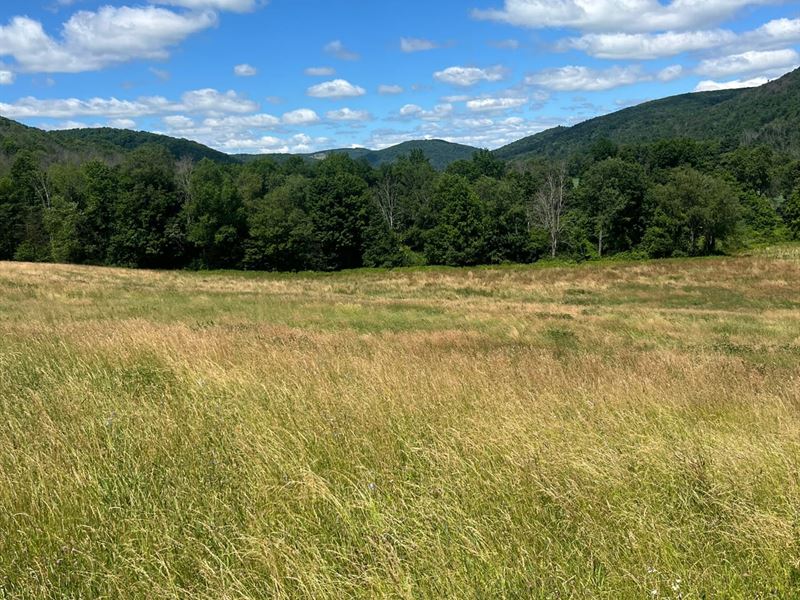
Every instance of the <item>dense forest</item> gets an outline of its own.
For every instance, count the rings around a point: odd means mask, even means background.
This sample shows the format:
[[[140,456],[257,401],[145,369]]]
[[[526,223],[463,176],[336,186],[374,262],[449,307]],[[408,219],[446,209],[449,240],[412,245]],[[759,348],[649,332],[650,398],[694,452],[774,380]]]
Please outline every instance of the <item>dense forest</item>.
[[[222,268],[299,271],[431,264],[466,265],[529,262],[554,255],[579,260],[619,254],[655,257],[690,256],[728,251],[741,245],[800,237],[800,161],[761,145],[727,148],[722,143],[677,139],[621,146],[604,138],[566,160],[531,159],[505,162],[489,151],[477,151],[471,159],[455,161],[439,172],[419,149],[377,168],[343,154],[332,153],[322,160],[256,158],[243,164],[176,158],[162,145],[148,143],[114,160],[54,160],[54,155],[6,144],[0,154],[0,259],[65,262],[156,268]]]
[[[292,271],[423,265],[467,265],[530,262],[553,256],[581,260],[613,255],[661,258],[721,253],[748,245],[800,238],[800,70],[758,88],[683,95],[650,102],[566,128],[554,128],[492,152],[436,140],[417,140],[379,151],[352,149],[301,156],[228,156],[194,142],[149,133],[106,129],[44,132],[0,117],[0,260],[49,261],[156,268],[224,268]]]

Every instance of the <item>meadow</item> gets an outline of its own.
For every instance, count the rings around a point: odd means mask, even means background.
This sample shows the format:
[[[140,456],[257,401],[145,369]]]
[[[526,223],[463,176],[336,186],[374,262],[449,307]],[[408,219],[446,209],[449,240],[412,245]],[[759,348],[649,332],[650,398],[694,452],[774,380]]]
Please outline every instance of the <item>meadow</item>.
[[[791,598],[800,595],[800,247],[784,246],[745,256],[572,266],[410,269],[295,275],[164,272],[0,262],[0,598],[195,598],[213,600],[255,598]]]

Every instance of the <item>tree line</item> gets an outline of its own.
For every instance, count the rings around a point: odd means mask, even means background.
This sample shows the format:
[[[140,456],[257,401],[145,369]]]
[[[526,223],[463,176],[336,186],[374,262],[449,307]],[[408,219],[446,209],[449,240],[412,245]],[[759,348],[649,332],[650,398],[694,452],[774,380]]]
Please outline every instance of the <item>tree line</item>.
[[[220,164],[207,160],[174,159],[165,148],[154,144],[133,150],[118,162],[59,160],[25,149],[0,153],[0,260],[43,261],[153,268],[241,269],[287,271],[410,266],[528,263],[552,256],[580,260],[616,255],[656,258],[713,254],[745,245],[800,238],[800,161],[763,147],[724,148],[718,143],[677,139],[621,147],[605,139],[562,163],[538,159],[506,163],[485,150],[438,173],[419,150],[377,169],[338,153],[313,163],[295,156],[282,161],[261,157],[245,164]]]

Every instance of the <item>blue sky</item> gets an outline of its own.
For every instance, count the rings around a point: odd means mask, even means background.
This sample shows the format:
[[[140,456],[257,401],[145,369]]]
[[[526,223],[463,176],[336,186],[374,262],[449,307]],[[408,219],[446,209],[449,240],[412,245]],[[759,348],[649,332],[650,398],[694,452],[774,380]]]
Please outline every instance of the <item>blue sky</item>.
[[[647,100],[686,92],[758,85],[800,66],[800,2],[761,0],[269,0],[4,0],[0,9],[0,114],[42,128],[66,128],[107,125],[187,137],[229,153],[310,152],[329,148],[357,146],[381,148],[409,139],[440,138],[492,149],[556,125],[568,125]]]

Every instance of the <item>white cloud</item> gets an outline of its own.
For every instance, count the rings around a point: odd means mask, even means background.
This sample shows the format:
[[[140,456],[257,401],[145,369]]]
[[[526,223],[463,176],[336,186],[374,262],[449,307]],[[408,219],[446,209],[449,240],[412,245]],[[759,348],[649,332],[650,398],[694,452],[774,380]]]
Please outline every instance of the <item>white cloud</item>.
[[[186,130],[195,127],[195,122],[191,119],[182,115],[174,115],[172,116],[167,116],[162,118],[162,120],[170,129],[177,130]]]
[[[257,0],[150,0],[151,3],[179,6],[192,9],[210,9],[244,13],[254,10],[258,4]]]
[[[0,85],[10,85],[14,83],[15,79],[15,75],[13,72],[6,70],[0,70]]]
[[[742,36],[744,41],[751,45],[755,44],[761,47],[773,47],[776,45],[782,45],[800,41],[800,18],[796,19],[781,18],[781,19],[772,20],[753,31],[747,33]]]
[[[316,123],[320,121],[320,119],[316,112],[310,109],[305,108],[301,109],[298,109],[284,114],[282,118],[283,123],[290,125],[306,125]]]
[[[341,60],[353,61],[359,59],[360,55],[347,49],[340,40],[336,40],[327,44],[323,49],[323,51]]]
[[[614,67],[603,70],[597,70],[582,66],[565,66],[567,67],[548,69],[527,77],[524,82],[528,85],[538,85],[555,91],[601,91],[649,80],[649,76],[643,74],[639,67]]]
[[[324,82],[308,88],[307,93],[309,96],[319,98],[342,98],[362,96],[366,94],[366,90],[359,86],[354,85],[347,81],[342,79],[338,79],[330,81]]]
[[[454,66],[438,72],[434,73],[434,79],[441,82],[462,87],[467,87],[475,85],[483,81],[492,82],[502,81],[507,76],[507,69],[498,65],[486,69],[471,67]]]
[[[577,38],[568,39],[563,45],[583,51],[592,56],[605,59],[650,59],[671,56],[685,52],[709,49],[730,43],[736,39],[736,35],[731,31],[721,30],[709,30],[711,31],[667,32],[654,35],[644,34],[613,33],[607,34],[590,34]]]
[[[251,77],[256,76],[258,72],[256,68],[248,64],[241,64],[234,67],[234,72],[236,76],[243,77]]]
[[[400,39],[400,47],[403,52],[410,53],[433,50],[439,47],[435,42],[429,40],[416,38],[404,38],[406,37]]]
[[[85,129],[91,127],[91,126],[85,123],[76,121],[66,121],[61,123],[51,124],[49,123],[40,125],[40,128],[47,131],[60,131],[80,129]],[[99,124],[94,126],[100,126]]]
[[[213,89],[203,89],[184,93],[179,102],[170,101],[163,97],[144,97],[134,100],[120,100],[116,98],[96,98],[81,100],[76,98],[56,99],[38,99],[34,97],[22,98],[13,103],[0,103],[0,113],[10,118],[29,118],[33,117],[70,118],[81,116],[99,116],[113,118],[131,118],[152,115],[181,112],[214,115],[229,113],[249,113],[258,109],[258,105],[231,91],[223,93]]]
[[[524,106],[528,102],[527,98],[500,97],[500,98],[489,97],[470,100],[465,103],[469,110],[475,112],[500,112]]]
[[[131,119],[114,119],[108,122],[109,127],[121,129],[126,129],[133,130],[136,126],[136,122]]]
[[[309,153],[317,151],[329,142],[328,138],[321,137],[313,138],[301,132],[286,139],[270,136],[265,136],[252,138],[246,137],[230,138],[215,146],[213,146],[223,151],[233,153],[242,153],[246,152],[264,154]]]
[[[454,117],[439,121],[421,121],[414,130],[379,129],[374,131],[370,139],[366,143],[367,147],[376,148],[383,148],[400,143],[409,139],[443,139],[450,142],[465,144],[481,148],[496,148],[563,123],[560,119],[545,119],[532,121],[519,117],[498,118],[482,116],[470,116],[465,118]]]
[[[384,85],[386,84],[378,86],[378,93],[382,95],[396,95],[404,93],[404,87],[397,85]]]
[[[672,81],[682,76],[684,72],[684,69],[682,65],[676,64],[677,65],[672,65],[665,68],[660,71],[657,76],[659,80],[663,82],[667,82]]]
[[[408,104],[403,106],[399,112],[400,117],[407,119],[416,118],[428,121],[436,121],[444,119],[450,116],[453,112],[453,105],[449,103],[444,103],[435,106],[433,110],[427,111],[415,104]]]
[[[560,0],[556,2],[549,0],[505,0],[503,9],[474,10],[472,14],[477,19],[499,21],[518,26],[537,29],[548,28],[568,28],[583,31],[610,32],[640,32],[696,29],[722,22],[747,6],[769,4],[776,0],[674,0],[664,3],[658,0]]]
[[[182,96],[182,110],[189,112],[199,112],[212,115],[228,113],[249,113],[258,110],[259,105],[245,98],[234,91],[220,92],[212,88],[186,92]]]
[[[120,7],[104,6],[95,12],[85,11],[76,12],[63,26],[61,40],[57,40],[48,35],[40,22],[21,16],[13,17],[7,26],[0,26],[0,56],[11,56],[16,60],[18,69],[24,72],[41,72],[46,73],[91,71],[136,59],[163,59],[169,57],[168,49],[193,34],[216,24],[217,18],[213,12],[192,12],[181,14],[157,7]]]
[[[698,84],[694,90],[696,92],[719,91],[717,90],[735,89],[757,87],[768,83],[768,78],[764,77],[759,77],[747,80],[735,80],[723,82],[718,82],[710,80],[702,81]]]
[[[326,116],[329,119],[333,121],[343,121],[352,122],[369,121],[372,117],[368,111],[363,111],[353,110],[349,108],[343,108],[338,110],[328,112]]]
[[[260,113],[261,114],[227,116],[220,118],[207,118],[202,122],[205,127],[227,130],[258,129],[273,129],[280,126],[281,120],[272,115]],[[164,122],[172,117],[165,117]],[[186,117],[177,117],[181,119]]]
[[[304,70],[305,75],[313,77],[322,77],[333,76],[335,73],[335,69],[331,67],[310,67]]]
[[[800,64],[800,55],[796,50],[790,49],[763,51],[750,51],[739,54],[703,60],[698,66],[696,70],[699,74],[712,77],[722,77],[746,73],[761,73],[777,69],[786,69]]]

